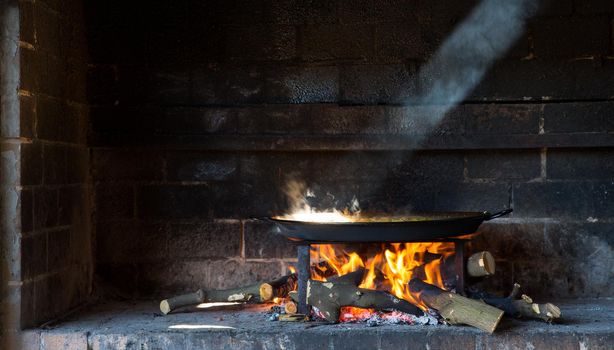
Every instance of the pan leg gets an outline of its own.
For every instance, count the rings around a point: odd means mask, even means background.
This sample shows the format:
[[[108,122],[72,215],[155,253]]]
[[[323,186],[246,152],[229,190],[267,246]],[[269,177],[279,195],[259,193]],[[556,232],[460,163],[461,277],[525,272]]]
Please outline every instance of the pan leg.
[[[310,308],[307,302],[307,282],[310,276],[310,245],[300,245],[297,247],[298,255],[298,267],[297,271],[298,275],[298,312],[302,314],[308,315],[310,312]]]
[[[464,275],[464,250],[465,242],[461,240],[455,242],[455,262],[456,284],[456,293],[463,295],[465,295],[465,289],[464,282],[465,284]]]

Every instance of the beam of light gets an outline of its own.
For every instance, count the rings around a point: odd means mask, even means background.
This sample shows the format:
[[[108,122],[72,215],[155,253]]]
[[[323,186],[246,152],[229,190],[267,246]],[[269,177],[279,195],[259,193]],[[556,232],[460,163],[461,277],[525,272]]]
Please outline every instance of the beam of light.
[[[418,73],[419,94],[408,101],[410,105],[427,105],[434,104],[443,106],[431,117],[430,126],[435,127],[452,107],[462,102],[483,79],[495,61],[503,55],[525,31],[526,22],[537,10],[539,0],[482,0],[481,2],[444,42],[432,58]]]
[[[202,309],[213,308],[215,307],[230,306],[242,304],[243,303],[235,302],[210,302],[208,303],[202,303],[197,305],[197,308]]]
[[[175,325],[172,325],[167,328],[172,329],[235,329],[235,327],[226,326],[218,325],[207,325],[201,324],[197,325],[183,324],[179,324]]]

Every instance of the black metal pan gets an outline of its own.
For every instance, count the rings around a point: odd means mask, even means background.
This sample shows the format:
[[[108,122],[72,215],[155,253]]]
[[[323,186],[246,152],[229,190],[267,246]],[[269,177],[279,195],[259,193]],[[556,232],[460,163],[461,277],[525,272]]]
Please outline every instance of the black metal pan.
[[[492,214],[488,212],[462,212],[434,213],[397,217],[386,217],[378,216],[371,218],[367,215],[360,215],[365,221],[328,223],[290,220],[279,217],[266,218],[276,224],[272,231],[295,241],[304,241],[312,243],[359,242],[425,242],[449,239],[469,234],[475,233],[482,222],[494,219],[511,213],[514,209],[508,209]]]

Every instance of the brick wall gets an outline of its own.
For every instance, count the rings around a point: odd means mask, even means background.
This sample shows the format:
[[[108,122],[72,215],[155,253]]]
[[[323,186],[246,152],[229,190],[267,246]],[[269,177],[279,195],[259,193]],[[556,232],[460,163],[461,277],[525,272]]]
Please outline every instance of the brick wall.
[[[104,285],[129,296],[151,296],[198,288],[222,288],[282,273],[295,254],[288,242],[268,234],[269,226],[250,219],[288,208],[282,189],[288,176],[305,180],[323,196],[331,191],[340,207],[356,194],[365,210],[497,210],[511,205],[516,210],[510,218],[484,226],[486,234],[474,248],[490,247],[497,255],[501,272],[493,283],[504,290],[517,280],[536,296],[583,296],[612,295],[613,184],[612,149],[614,78],[612,19],[614,8],[610,1],[547,1],[511,50],[496,63],[463,104],[451,110],[433,131],[428,122],[439,106],[402,106],[419,88],[415,77],[420,68],[477,2],[390,1],[338,1],[322,4],[298,1],[183,1],[170,5],[87,2],[89,47],[88,96],[91,108],[92,173],[95,197],[96,270]],[[544,263],[533,263],[538,255]]]
[[[64,313],[85,301],[90,292],[92,265],[90,230],[90,188],[88,176],[89,152],[86,143],[88,112],[86,96],[86,80],[87,58],[82,4],[78,1],[19,1],[20,29],[19,35],[20,83],[18,92],[20,123],[21,163],[20,202],[21,218],[21,326],[28,327],[47,321]]]

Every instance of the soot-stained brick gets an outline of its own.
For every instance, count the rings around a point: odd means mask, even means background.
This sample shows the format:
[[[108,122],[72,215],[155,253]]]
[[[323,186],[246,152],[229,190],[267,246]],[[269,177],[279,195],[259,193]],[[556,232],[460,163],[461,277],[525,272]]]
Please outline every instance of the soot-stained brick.
[[[467,99],[471,101],[511,101],[553,99],[563,99],[567,100],[582,99],[608,99],[612,94],[613,87],[612,83],[614,79],[611,73],[614,65],[607,61],[580,60],[540,59],[533,60],[501,61],[494,64],[485,78],[473,91]]]
[[[138,189],[137,194],[137,211],[140,218],[160,219],[177,218],[209,218],[213,213],[214,205],[221,205],[215,201],[218,190],[214,191],[212,187],[207,185],[189,186],[167,185],[162,185],[158,186],[144,186]]]
[[[134,216],[134,186],[126,184],[106,184],[102,183],[95,186],[95,213],[97,218],[103,220],[129,218]]]
[[[614,154],[611,149],[584,149],[580,150],[574,149],[549,149],[547,155],[547,176],[551,179],[566,179],[589,180],[601,179],[606,180],[614,178]]]
[[[85,183],[89,174],[89,149],[82,147],[67,147],[66,150],[67,176],[67,180],[66,178],[68,184],[81,183]]]
[[[117,72],[115,67],[110,65],[93,65],[87,70],[88,101],[93,104],[112,104],[118,99],[118,91]]]
[[[463,155],[458,152],[442,152],[435,151],[431,152],[405,152],[402,156],[393,159],[393,167],[389,173],[389,178],[396,178],[401,181],[405,180],[410,183],[423,183],[430,180],[434,182],[456,182],[461,180],[463,176]]]
[[[372,57],[374,53],[373,41],[374,31],[373,26],[362,24],[352,24],[348,25],[340,24],[322,24],[306,26],[301,30],[301,57],[308,61],[312,61],[342,59],[363,59]]]
[[[610,26],[608,17],[603,16],[601,17],[592,17],[583,19],[571,18],[538,19],[531,24],[532,28],[535,56],[540,57],[579,57],[587,55],[604,55],[608,53],[610,44],[609,39]]]
[[[470,152],[466,154],[467,164],[467,174],[468,178],[488,179],[506,180],[511,179],[531,179],[539,177],[541,172],[541,156],[539,151],[535,150],[526,151],[521,150],[519,151],[484,151]]]
[[[388,132],[396,134],[421,135],[443,136],[446,135],[460,135],[464,133],[465,129],[465,120],[464,107],[432,106],[415,106],[407,107],[388,107],[386,112],[388,117]]]
[[[39,96],[37,100],[37,121],[36,126],[37,136],[41,139],[53,141],[74,142],[78,139],[79,125],[78,116],[74,114],[74,110],[69,108],[64,101],[56,99]]]
[[[387,108],[383,106],[334,106],[322,105],[321,107],[312,109],[310,119],[313,123],[314,133],[333,134],[383,134],[387,133],[389,125],[387,114]]]
[[[244,224],[245,252],[245,258],[262,258],[266,259],[275,258],[296,258],[296,246],[284,237],[272,231],[273,227],[271,224],[253,220],[246,220]]]
[[[280,276],[282,272],[282,263],[277,261],[269,262],[241,262],[234,260],[215,260],[210,262],[208,268],[210,272],[206,281],[207,285],[214,289],[222,289],[248,285],[261,281],[271,280]]]
[[[33,194],[32,190],[28,189],[22,189],[20,193],[21,218],[21,232],[30,232],[33,228]]]
[[[339,72],[337,66],[316,66],[312,67],[295,67],[275,68],[267,71],[265,87],[265,98],[267,102],[274,103],[317,103],[334,102],[338,99],[339,83]]]
[[[413,76],[413,70],[408,69],[405,65],[400,65],[349,65],[341,67],[340,80],[340,101],[344,103],[355,104],[398,103],[402,103],[407,102],[407,99],[415,93],[415,82]]]
[[[96,256],[97,260],[103,263],[130,263],[152,261],[158,261],[168,257],[168,231],[165,224],[131,221],[127,221],[107,222],[103,221],[97,223],[96,236],[97,243]],[[181,252],[173,252],[178,254]]]
[[[36,116],[36,109],[35,98],[31,96],[19,96],[20,116],[20,136],[28,138],[33,138],[35,134]]]
[[[290,0],[280,0],[278,1],[267,1],[264,3],[265,13],[265,21],[269,21],[275,23],[296,25],[299,24],[322,23],[334,23],[337,19],[337,7],[335,2],[322,2],[312,1]]]
[[[49,188],[38,188],[34,190],[33,198],[34,200],[34,229],[49,228],[56,226],[58,222],[58,189]]]
[[[237,109],[238,121],[238,130],[240,134],[269,134],[284,135],[296,133],[297,134],[306,134],[311,133],[313,123],[312,119],[316,117],[311,115],[312,107],[301,105],[270,105],[266,106],[253,106]]]
[[[128,298],[131,298],[137,295],[138,271],[136,264],[132,263],[104,263],[103,262],[95,264],[95,274],[100,281],[106,285],[111,286],[115,294],[122,295]]]
[[[65,267],[72,261],[71,247],[70,230],[61,230],[57,231],[48,232],[48,271],[55,271]]]
[[[171,223],[169,226],[169,251],[173,253],[177,258],[186,258],[190,259],[199,258],[222,258],[239,257],[241,253],[241,225],[238,220],[234,221],[221,221],[190,223]]]
[[[167,154],[166,165],[166,169],[168,180],[173,181],[212,181],[229,180],[236,176],[238,169],[238,165],[236,159],[230,154],[220,154],[200,153],[194,152],[188,153],[184,152],[178,153],[175,152]]]
[[[113,149],[103,150],[96,150],[93,154],[93,176],[98,180],[138,180],[142,181],[149,180],[160,180],[163,176],[163,161],[162,156],[154,152],[146,151],[120,150]]]
[[[378,57],[385,59],[406,59],[411,58],[418,59],[424,57],[427,49],[423,41],[420,24],[415,20],[413,21],[408,21],[389,23],[378,24],[375,28],[375,44],[376,42],[375,52]]]
[[[26,238],[22,238],[21,245],[22,269],[22,279],[30,279],[46,272],[47,270],[47,234],[38,234]]]
[[[253,26],[248,26],[228,27],[226,34],[227,36],[226,45],[226,54],[230,59],[243,60],[283,60],[292,59],[296,54],[296,30],[294,26],[276,25],[255,25]]]
[[[47,144],[43,146],[44,158],[44,173],[43,180],[45,185],[66,184],[67,175],[66,152],[66,147],[64,146]]]
[[[546,133],[563,133],[586,132],[602,132],[606,130],[606,126],[605,121],[610,119],[614,112],[614,103],[608,102],[586,102],[584,103],[553,103],[544,105],[544,129]]]
[[[488,250],[497,259],[504,259],[514,261],[529,261],[533,259],[538,259],[546,254],[551,254],[546,245],[544,233],[545,229],[544,223],[503,223],[489,222],[481,225],[478,231],[481,234],[472,242],[472,246],[476,249]]]
[[[43,145],[35,141],[32,143],[23,143],[21,146],[21,185],[37,185],[42,183],[43,171]]]
[[[468,105],[464,107],[467,120],[467,134],[493,134],[497,135],[506,134],[537,134],[539,131],[539,121],[542,111],[540,105],[522,104],[515,105],[485,104],[481,105]]]
[[[522,217],[542,217],[555,218],[578,219],[584,220],[592,216],[596,216],[598,211],[601,211],[608,206],[600,202],[601,196],[607,196],[605,190],[601,191],[598,185],[586,182],[561,182],[559,183],[532,183],[516,184],[513,189],[514,195],[514,203],[515,215]]]

